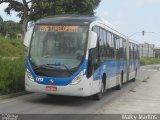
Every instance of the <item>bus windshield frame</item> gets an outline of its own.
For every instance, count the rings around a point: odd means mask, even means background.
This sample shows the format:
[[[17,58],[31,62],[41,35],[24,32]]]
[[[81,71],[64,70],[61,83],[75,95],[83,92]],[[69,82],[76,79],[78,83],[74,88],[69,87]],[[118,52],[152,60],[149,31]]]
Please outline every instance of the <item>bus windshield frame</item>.
[[[84,60],[86,56],[87,46],[88,40],[89,26],[87,25],[64,25],[50,24],[48,25],[36,24],[34,28],[33,33],[31,39],[29,50],[29,59],[33,69],[39,67],[40,69],[42,68],[38,66],[42,66],[46,64],[52,64],[52,67],[43,67],[43,69],[49,69],[61,71],[68,71],[68,70],[72,73],[74,73],[80,66]],[[50,56],[44,53],[41,53],[44,52],[46,50],[50,50],[50,46],[54,49],[51,49],[53,56]],[[50,38],[54,37],[54,41],[53,39],[49,40],[50,43],[46,43],[48,44],[45,46],[47,38],[47,37]],[[73,57],[74,59],[74,57],[78,60],[73,59],[69,59]],[[42,51],[40,52],[38,54],[38,49]],[[40,55],[40,54],[44,54],[45,56]],[[37,40],[36,40],[36,36],[38,37]],[[36,45],[36,43],[35,41],[38,41]],[[67,46],[68,44],[69,48],[67,48]],[[37,55],[37,59],[36,60],[36,55]],[[63,44],[65,43],[69,43],[67,44]],[[63,58],[65,59],[67,60],[63,60]],[[70,55],[72,55],[73,56],[68,56]],[[44,43],[44,44],[42,43],[43,41]],[[54,46],[51,45],[55,44],[54,45]],[[33,49],[37,49],[37,51],[36,50]],[[50,27],[49,29],[47,28]],[[70,65],[73,64],[75,65]],[[44,37],[43,35],[44,33]],[[41,46],[40,44],[41,42]],[[77,45],[77,49],[76,47]],[[65,54],[66,52],[66,56]],[[38,56],[39,54],[39,58]],[[66,68],[67,66],[67,70]]]

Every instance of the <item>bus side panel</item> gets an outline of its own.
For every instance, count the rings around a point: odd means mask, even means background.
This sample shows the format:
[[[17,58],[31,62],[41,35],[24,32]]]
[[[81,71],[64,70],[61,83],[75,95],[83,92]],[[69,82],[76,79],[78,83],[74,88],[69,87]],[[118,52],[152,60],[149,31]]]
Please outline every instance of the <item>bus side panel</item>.
[[[114,60],[106,60],[103,64],[99,66],[99,67],[95,72],[92,77],[93,81],[92,86],[92,94],[98,93],[100,90],[100,86],[102,78],[102,77],[105,73],[106,77],[106,89],[114,87],[117,85],[119,85],[119,83],[121,79],[121,71],[127,71],[125,70],[125,66],[126,62],[123,60],[124,61]],[[126,77],[126,72],[125,75]]]

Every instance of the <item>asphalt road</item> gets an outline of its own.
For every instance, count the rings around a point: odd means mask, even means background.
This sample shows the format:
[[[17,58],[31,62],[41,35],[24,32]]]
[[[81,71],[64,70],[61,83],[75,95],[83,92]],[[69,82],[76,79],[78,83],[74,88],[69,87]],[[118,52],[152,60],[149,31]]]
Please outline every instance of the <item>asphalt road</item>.
[[[111,102],[112,102],[112,100],[116,99],[124,93],[129,91],[130,90],[131,90],[136,86],[143,80],[147,78],[157,71],[160,67],[160,65],[151,65],[147,66],[142,66],[137,77],[137,81],[135,82],[129,81],[131,82],[126,83],[121,90],[111,90],[104,94],[103,98],[99,101],[93,100],[90,98],[71,97],[61,96],[48,97],[48,96],[44,94],[36,93],[25,95],[19,97],[7,99],[0,100],[0,113],[5,113],[24,114],[71,114],[92,114],[94,113],[103,106]]]

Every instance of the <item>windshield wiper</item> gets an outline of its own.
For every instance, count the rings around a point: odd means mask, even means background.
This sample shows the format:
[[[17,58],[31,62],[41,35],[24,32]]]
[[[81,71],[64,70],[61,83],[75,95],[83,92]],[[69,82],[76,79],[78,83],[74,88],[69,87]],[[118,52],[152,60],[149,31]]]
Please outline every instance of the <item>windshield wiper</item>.
[[[56,68],[52,66],[54,65],[55,66],[57,64],[43,64],[39,66],[38,66],[35,68],[33,69],[36,70],[40,68],[47,67],[52,68]]]
[[[59,64],[62,65],[63,65],[70,74],[73,75],[73,74],[69,68],[64,64]]]
[[[45,64],[38,66],[35,68],[33,69],[36,70],[40,68],[47,67],[52,68],[56,68],[52,66],[59,66],[63,65],[70,74],[73,75],[73,74],[69,68],[64,64]]]

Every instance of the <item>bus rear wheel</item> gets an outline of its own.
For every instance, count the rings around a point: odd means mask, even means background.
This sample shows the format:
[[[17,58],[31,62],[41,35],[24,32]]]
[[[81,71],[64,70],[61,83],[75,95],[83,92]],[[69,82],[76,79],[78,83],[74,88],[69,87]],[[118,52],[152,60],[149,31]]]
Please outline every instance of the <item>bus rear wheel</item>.
[[[93,94],[93,98],[96,100],[100,100],[103,96],[104,90],[104,82],[102,80],[101,85],[100,92],[94,95]]]
[[[132,80],[134,83],[136,81],[137,73],[137,68],[135,71],[135,76]]]
[[[121,90],[123,82],[123,72],[121,75],[121,79],[119,80],[119,84],[120,85],[116,86],[116,90]]]

